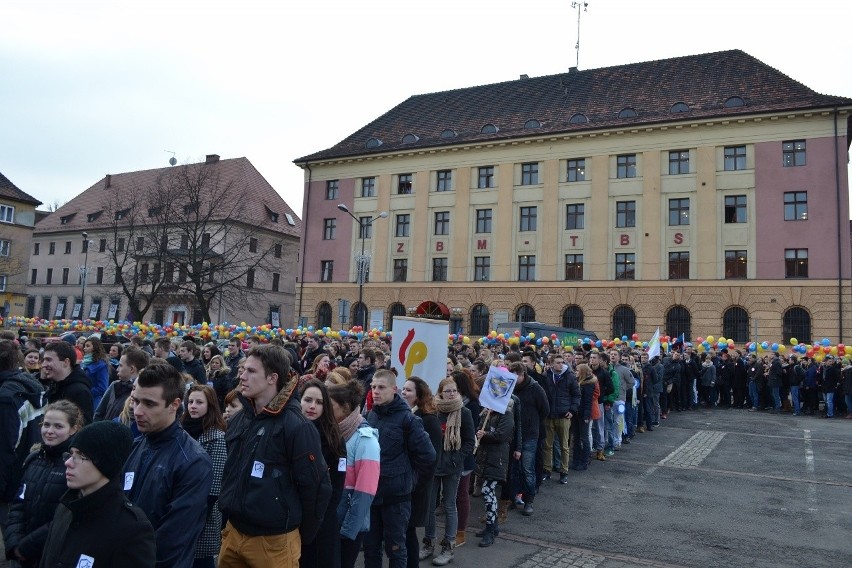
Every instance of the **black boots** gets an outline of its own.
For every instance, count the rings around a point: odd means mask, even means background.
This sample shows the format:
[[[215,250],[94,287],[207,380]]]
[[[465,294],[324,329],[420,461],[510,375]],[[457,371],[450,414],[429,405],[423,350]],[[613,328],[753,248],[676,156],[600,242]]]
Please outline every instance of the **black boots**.
[[[491,546],[495,541],[495,537],[499,534],[499,530],[496,522],[492,524],[490,523],[486,524],[486,528],[483,532],[483,537],[479,544],[480,547],[486,547]]]

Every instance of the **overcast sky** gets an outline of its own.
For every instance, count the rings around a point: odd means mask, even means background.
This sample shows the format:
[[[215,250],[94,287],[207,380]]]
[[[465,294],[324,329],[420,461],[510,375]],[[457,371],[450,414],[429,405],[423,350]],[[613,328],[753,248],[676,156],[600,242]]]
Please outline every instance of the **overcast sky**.
[[[391,0],[157,1],[4,0],[0,6],[0,126],[0,171],[19,187],[47,204],[67,201],[107,174],[167,166],[172,150],[180,163],[198,161],[211,152],[226,158],[247,157],[299,215],[302,208],[303,176],[293,159],[331,146],[411,95],[516,79],[521,74],[539,76],[563,72],[576,63],[577,13],[569,0],[432,0],[428,2]],[[582,16],[579,67],[585,69],[739,48],[821,93],[852,97],[852,80],[846,43],[852,6],[848,1],[719,0],[715,2],[591,0]]]

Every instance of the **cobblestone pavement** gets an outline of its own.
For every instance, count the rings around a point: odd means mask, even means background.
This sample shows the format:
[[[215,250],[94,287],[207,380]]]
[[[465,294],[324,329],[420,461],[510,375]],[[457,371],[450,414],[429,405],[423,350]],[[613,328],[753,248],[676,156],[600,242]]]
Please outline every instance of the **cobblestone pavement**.
[[[705,431],[699,431],[683,444],[659,462],[661,465],[678,466],[699,466],[704,460],[719,444],[725,436],[725,432]]]

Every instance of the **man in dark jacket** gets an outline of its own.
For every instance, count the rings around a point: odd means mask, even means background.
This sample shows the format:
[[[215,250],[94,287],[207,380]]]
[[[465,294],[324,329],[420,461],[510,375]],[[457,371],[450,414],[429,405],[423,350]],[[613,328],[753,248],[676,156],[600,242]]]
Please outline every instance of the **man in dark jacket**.
[[[773,401],[773,409],[769,412],[778,413],[781,409],[781,399],[780,392],[783,380],[784,366],[779,353],[775,352],[770,363],[768,374],[768,385]]]
[[[301,374],[305,374],[312,366],[314,358],[323,352],[323,348],[319,339],[315,336],[311,336],[306,339],[304,350],[301,357],[298,362],[298,370]]]
[[[545,422],[545,430],[546,434],[543,452],[544,460],[544,475],[545,479],[549,478],[553,469],[553,447],[554,439],[558,438],[560,442],[561,454],[560,483],[567,484],[568,480],[568,467],[570,463],[570,431],[572,418],[576,415],[580,400],[580,394],[579,385],[573,372],[564,365],[564,360],[561,354],[555,352],[550,359],[550,367],[544,374],[544,379],[541,384],[546,394],[549,404],[549,412]]]
[[[140,373],[131,396],[136,424],[142,435],[135,442],[124,467],[123,488],[129,500],[143,510],[154,528],[157,547],[157,568],[189,568],[193,565],[195,544],[205,524],[208,504],[207,500],[212,484],[212,463],[208,454],[181,426],[176,417],[184,392],[184,383],[178,371],[166,361],[153,361]]]
[[[230,370],[229,375],[229,390],[235,388],[239,379],[238,375],[240,362],[242,362],[245,356],[242,350],[242,341],[238,338],[231,338],[229,343],[228,352],[226,363]]]
[[[311,542],[316,535],[329,501],[332,490],[317,428],[303,416],[295,391],[297,378],[290,378],[290,359],[283,347],[267,344],[252,348],[246,357],[239,385],[246,400],[245,410],[233,417],[228,429],[228,457],[225,465],[218,508],[228,516],[219,556],[219,567],[244,566],[291,566],[298,563],[302,542]]]
[[[76,350],[65,341],[48,344],[45,349],[41,371],[41,379],[52,382],[47,394],[48,402],[52,403],[58,400],[68,400],[74,403],[80,408],[87,423],[91,423],[93,419],[94,403],[91,388],[91,380],[77,364]]]
[[[20,369],[23,364],[20,350],[13,340],[0,340],[0,521],[4,526],[9,505],[19,487],[23,464],[33,444],[41,440],[40,429],[41,417],[44,411],[45,399],[43,390],[39,382]]]
[[[389,560],[389,568],[405,568],[407,561],[406,534],[411,511],[411,494],[419,475],[423,475],[431,471],[436,461],[436,453],[419,417],[414,416],[406,403],[396,392],[396,377],[391,371],[383,369],[375,372],[371,382],[373,409],[367,416],[367,421],[379,431],[380,453],[380,476],[377,492],[371,507],[370,520],[370,529],[364,540],[364,568],[380,568],[382,564],[382,541]]]
[[[550,405],[546,394],[542,386],[528,376],[529,368],[523,363],[512,363],[509,370],[518,376],[514,392],[520,402],[521,410],[521,422],[520,426],[522,437],[521,445],[516,449],[513,458],[520,461],[522,475],[521,484],[524,504],[523,515],[528,516],[533,514],[533,503],[536,493],[536,456],[539,443],[540,426],[547,420],[550,410]]]
[[[365,394],[369,392],[371,388],[372,378],[376,370],[376,356],[375,351],[371,348],[364,348],[359,352],[358,359],[358,370],[355,378],[362,384]]]
[[[120,415],[131,392],[136,379],[141,371],[146,367],[150,359],[146,352],[136,347],[128,347],[121,356],[117,370],[117,379],[110,384],[94,413],[94,421],[112,420]]]
[[[200,349],[194,341],[187,340],[181,343],[178,349],[178,356],[181,360],[184,366],[184,372],[193,377],[195,384],[207,384],[207,380],[206,371],[203,364],[199,359]]]

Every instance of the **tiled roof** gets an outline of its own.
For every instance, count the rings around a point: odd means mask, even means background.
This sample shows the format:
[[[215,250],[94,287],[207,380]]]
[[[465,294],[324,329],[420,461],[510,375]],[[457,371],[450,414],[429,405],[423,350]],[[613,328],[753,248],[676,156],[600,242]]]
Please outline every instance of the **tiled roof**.
[[[37,206],[41,205],[43,203],[20,189],[1,173],[0,174],[0,197],[11,199],[24,203],[28,203]]]
[[[852,104],[852,99],[820,94],[740,50],[727,51],[566,73],[413,96],[332,147],[297,159],[295,163],[432,147],[533,136],[546,133],[568,133],[618,127],[630,128],[658,123],[821,108]],[[686,103],[688,112],[672,113],[670,108],[677,103]],[[485,124],[493,124],[499,130],[486,135],[480,131]],[[740,106],[725,106],[730,97],[739,97],[744,104]],[[367,149],[366,143],[371,137],[382,141],[377,148]],[[570,123],[571,116],[583,114],[589,122]],[[627,108],[635,110],[635,116],[619,118],[619,113]],[[524,128],[531,118],[541,123],[540,129]],[[408,133],[417,136],[416,141],[406,144],[401,141]],[[441,138],[444,130],[456,131],[455,138]]]
[[[205,167],[215,168],[214,175],[219,175],[219,183],[234,183],[241,206],[237,208],[236,219],[264,229],[299,238],[301,234],[301,220],[247,158],[222,159]],[[114,192],[128,192],[151,191],[155,188],[160,177],[184,165],[173,168],[162,168],[109,175],[109,188],[105,177],[69,201],[36,225],[35,233],[92,229],[109,226],[113,220],[105,215],[98,215],[109,203]],[[277,222],[273,221],[273,214],[277,214]],[[294,221],[292,226],[288,221],[288,216]]]

